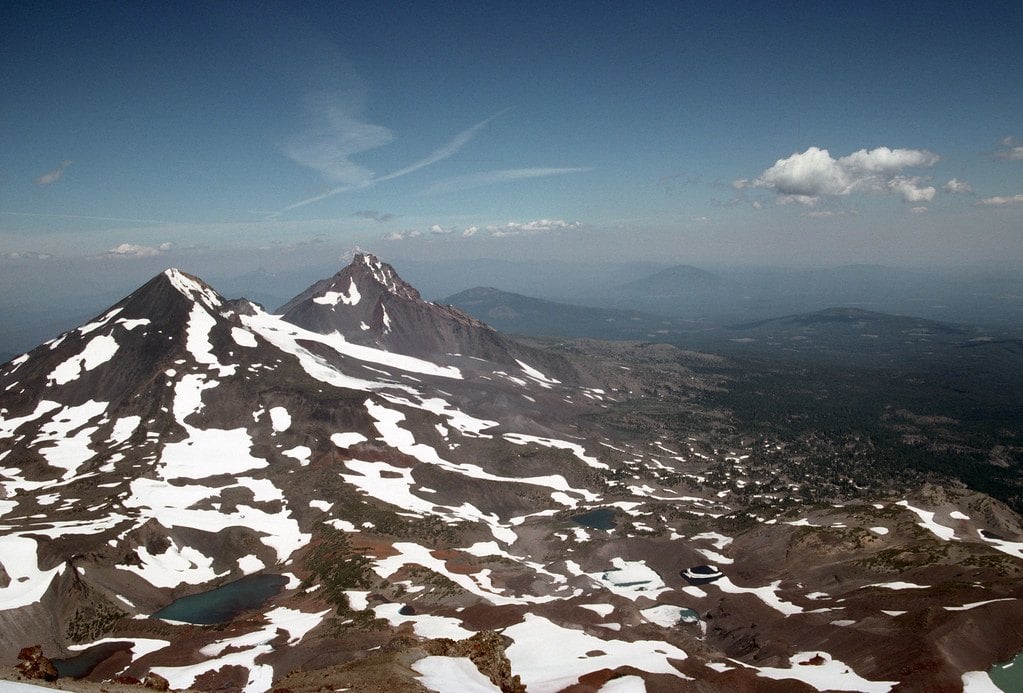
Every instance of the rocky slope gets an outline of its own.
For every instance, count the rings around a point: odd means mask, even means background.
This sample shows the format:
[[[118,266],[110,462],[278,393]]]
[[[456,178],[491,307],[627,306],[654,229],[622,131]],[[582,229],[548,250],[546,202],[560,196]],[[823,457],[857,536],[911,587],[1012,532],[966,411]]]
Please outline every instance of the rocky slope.
[[[956,689],[1022,648],[1023,532],[1018,516],[988,497],[961,489],[923,488],[908,496],[799,503],[802,477],[778,469],[787,449],[779,441],[722,438],[708,425],[679,435],[671,402],[713,386],[689,367],[714,361],[667,347],[571,345],[554,354],[522,346],[454,310],[425,303],[382,262],[364,254],[334,278],[309,289],[277,317],[246,302],[228,302],[195,277],[170,269],[89,323],[0,366],[0,664],[13,664],[21,647],[37,644],[57,663],[83,650],[97,661],[76,672],[94,681],[156,673],[176,688],[244,690],[394,689],[465,690],[595,690],[613,680],[617,690],[885,690]],[[241,604],[205,626],[153,615],[176,599],[222,587]],[[271,582],[270,596],[242,597],[259,580]],[[186,621],[212,611],[209,597]],[[557,363],[571,380],[545,369]]]

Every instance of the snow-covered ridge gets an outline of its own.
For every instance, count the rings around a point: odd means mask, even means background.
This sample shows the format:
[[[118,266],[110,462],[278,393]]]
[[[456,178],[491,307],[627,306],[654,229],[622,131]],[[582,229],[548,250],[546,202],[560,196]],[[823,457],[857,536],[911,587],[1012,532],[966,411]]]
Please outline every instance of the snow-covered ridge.
[[[242,321],[248,328],[279,348],[298,357],[306,371],[318,379],[345,387],[362,390],[378,389],[380,384],[346,376],[301,346],[300,341],[320,343],[334,350],[337,354],[370,363],[396,368],[407,372],[458,379],[463,378],[458,368],[451,366],[441,366],[422,359],[350,343],[338,332],[326,335],[304,329],[270,314],[260,311],[250,316],[242,316]]]

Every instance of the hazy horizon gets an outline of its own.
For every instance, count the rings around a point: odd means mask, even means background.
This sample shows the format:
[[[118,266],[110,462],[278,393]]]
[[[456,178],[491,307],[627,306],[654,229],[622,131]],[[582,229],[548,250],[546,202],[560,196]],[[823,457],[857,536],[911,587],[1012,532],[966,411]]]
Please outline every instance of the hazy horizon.
[[[357,245],[393,264],[483,261],[688,264],[700,267],[833,267],[860,264],[954,272],[991,266],[1004,273],[1023,270],[1023,92],[1011,77],[1023,69],[1023,8],[1017,3],[795,3],[779,8],[744,2],[707,5],[657,1],[629,7],[616,3],[403,5],[383,14],[375,3],[194,3],[187,10],[159,3],[9,4],[0,5],[0,90],[0,288],[7,317],[100,296],[117,299],[166,267],[177,267],[214,283],[259,270],[308,273],[313,282]]]

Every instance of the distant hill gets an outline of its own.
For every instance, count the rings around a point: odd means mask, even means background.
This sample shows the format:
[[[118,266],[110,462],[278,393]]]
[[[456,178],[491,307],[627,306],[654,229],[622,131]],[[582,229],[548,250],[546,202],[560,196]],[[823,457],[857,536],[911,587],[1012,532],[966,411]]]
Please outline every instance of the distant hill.
[[[683,332],[684,322],[637,311],[582,306],[548,301],[490,287],[476,287],[447,297],[444,301],[503,332],[534,336],[583,337],[618,340],[626,339],[667,341]]]
[[[664,269],[652,275],[634,280],[621,285],[617,289],[630,294],[639,294],[649,297],[683,297],[695,291],[715,290],[729,286],[729,282],[716,274],[688,265],[678,265]]]
[[[725,327],[720,332],[722,340],[751,351],[764,350],[836,357],[849,362],[862,361],[866,365],[873,363],[928,360],[934,361],[960,357],[955,354],[973,340],[989,338],[971,328],[912,316],[896,315],[848,307],[833,307],[818,311],[790,315]]]
[[[890,335],[931,336],[936,334],[961,336],[967,334],[967,330],[956,325],[910,316],[896,315],[850,307],[833,307],[811,313],[784,316],[733,326],[732,330],[754,330],[763,328],[771,331],[800,330],[812,329],[816,326],[827,325],[839,329],[861,330],[867,328],[873,328]]]

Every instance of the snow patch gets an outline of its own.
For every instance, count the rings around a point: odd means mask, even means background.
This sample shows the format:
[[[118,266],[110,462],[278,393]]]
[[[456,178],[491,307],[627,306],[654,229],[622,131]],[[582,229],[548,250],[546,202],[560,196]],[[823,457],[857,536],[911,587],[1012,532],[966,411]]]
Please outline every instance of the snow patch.
[[[938,523],[934,521],[935,512],[927,511],[911,506],[908,501],[903,500],[895,504],[906,508],[919,516],[921,521],[918,525],[932,532],[935,536],[944,541],[947,541],[956,539],[954,529]]]
[[[360,294],[355,283],[354,278],[350,278],[350,284],[347,293],[332,291],[325,292],[322,296],[316,297],[312,300],[317,304],[333,306],[336,307],[340,303],[347,305],[353,306],[358,304],[361,298]]]
[[[444,693],[457,690],[461,693],[500,693],[500,689],[481,673],[472,660],[466,657],[427,656],[411,664],[413,670],[420,674],[419,681],[429,690]]]
[[[621,666],[631,666],[650,673],[671,675],[683,679],[687,678],[670,664],[670,660],[686,660],[686,652],[664,641],[639,640],[630,642],[597,638],[582,631],[559,626],[544,617],[526,613],[523,622],[505,628],[503,634],[515,641],[505,650],[514,672],[518,674],[530,693],[553,693],[575,684],[582,675],[602,669],[615,669]]]
[[[856,674],[850,666],[833,658],[829,653],[820,651],[798,653],[790,657],[790,668],[762,667],[751,667],[735,660],[731,661],[756,670],[758,676],[777,680],[794,679],[802,682],[820,691],[854,691],[862,693],[887,693],[899,681],[870,681]]]
[[[38,545],[35,539],[14,535],[0,536],[0,563],[10,580],[6,587],[0,587],[0,611],[20,608],[40,601],[49,588],[55,576],[64,572],[65,563],[48,570],[41,570],[38,565]]]
[[[106,335],[98,335],[88,342],[81,353],[70,358],[59,365],[48,375],[49,384],[64,385],[78,378],[84,372],[93,370],[98,366],[109,361],[120,347],[113,337]]]
[[[231,335],[234,341],[240,346],[248,348],[253,348],[257,347],[257,340],[252,332],[236,327],[232,327],[231,331]]]
[[[331,443],[340,448],[348,448],[359,443],[366,442],[368,439],[360,433],[354,432],[345,432],[341,433],[335,433],[330,436]]]
[[[271,408],[269,411],[272,427],[275,432],[283,432],[290,428],[292,421],[291,417],[286,408],[279,406]]]
[[[213,559],[204,555],[194,548],[186,546],[179,548],[172,539],[171,546],[161,554],[150,554],[146,546],[138,546],[135,551],[142,565],[127,565],[122,567],[137,574],[155,587],[173,588],[183,583],[198,585],[228,575],[228,571],[217,573],[212,569]]]

